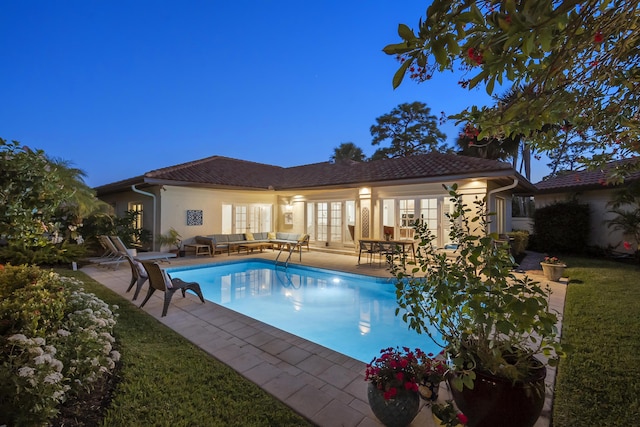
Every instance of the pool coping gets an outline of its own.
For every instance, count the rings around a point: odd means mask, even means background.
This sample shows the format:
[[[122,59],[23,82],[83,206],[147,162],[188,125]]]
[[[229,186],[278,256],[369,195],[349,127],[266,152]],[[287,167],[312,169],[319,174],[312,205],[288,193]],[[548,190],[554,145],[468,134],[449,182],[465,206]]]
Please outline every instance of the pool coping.
[[[161,317],[163,296],[156,292],[142,310],[155,318],[265,390],[316,425],[323,426],[347,426],[360,427],[381,425],[371,411],[366,396],[367,384],[364,379],[366,364],[350,357],[210,302],[203,304],[193,295],[187,294],[186,298],[174,297],[166,317]],[[364,267],[356,265],[356,256],[305,252],[303,265],[381,277],[389,274],[383,268]],[[116,270],[90,265],[82,268],[83,272],[127,299],[133,295],[125,293],[132,275],[127,265]],[[547,397],[543,413],[534,427],[549,427],[556,370],[549,367],[547,378]],[[550,306],[562,314],[566,284],[550,282],[553,292]],[[171,263],[171,267],[209,263],[224,262],[227,257],[203,258],[183,258]],[[421,401],[421,410],[410,426],[434,426],[430,411]],[[275,255],[265,252],[240,256],[244,259],[254,258],[274,259]],[[441,387],[441,399],[449,393],[444,383]]]

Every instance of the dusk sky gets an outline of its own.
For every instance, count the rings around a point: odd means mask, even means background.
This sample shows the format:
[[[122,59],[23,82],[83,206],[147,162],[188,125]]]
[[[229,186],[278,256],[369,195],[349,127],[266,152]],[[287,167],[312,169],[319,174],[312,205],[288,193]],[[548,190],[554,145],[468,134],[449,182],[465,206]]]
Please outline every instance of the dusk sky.
[[[420,86],[407,79],[399,89],[393,91],[391,79],[399,64],[381,51],[386,44],[398,42],[397,25],[402,22],[415,29],[429,2],[416,0],[268,1],[155,1],[26,0],[1,2],[0,10],[0,137],[43,150],[52,157],[67,160],[87,173],[86,184],[97,186],[140,175],[150,170],[217,155],[287,167],[327,161],[342,142],[353,142],[370,156],[375,150],[369,130],[375,119],[402,103],[425,102],[435,116],[454,114],[473,103],[484,105],[493,103],[483,90],[467,91],[456,85],[461,76],[447,72]],[[440,127],[452,146],[460,129],[451,120]],[[541,162],[534,166],[532,181],[537,183],[548,171]]]

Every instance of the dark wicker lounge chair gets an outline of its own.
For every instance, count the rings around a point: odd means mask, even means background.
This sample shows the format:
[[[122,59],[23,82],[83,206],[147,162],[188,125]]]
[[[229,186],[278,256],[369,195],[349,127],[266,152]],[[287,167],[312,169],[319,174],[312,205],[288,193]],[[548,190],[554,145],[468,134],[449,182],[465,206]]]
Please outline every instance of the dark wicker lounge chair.
[[[195,282],[185,282],[177,278],[173,279],[164,271],[160,268],[157,262],[153,261],[146,261],[142,260],[141,262],[146,270],[150,285],[149,290],[144,300],[140,306],[142,308],[147,302],[156,289],[164,292],[164,302],[162,316],[166,316],[169,304],[174,293],[179,290],[182,292],[183,297],[185,297],[185,291],[190,290],[196,294],[203,303],[205,302],[199,284]]]

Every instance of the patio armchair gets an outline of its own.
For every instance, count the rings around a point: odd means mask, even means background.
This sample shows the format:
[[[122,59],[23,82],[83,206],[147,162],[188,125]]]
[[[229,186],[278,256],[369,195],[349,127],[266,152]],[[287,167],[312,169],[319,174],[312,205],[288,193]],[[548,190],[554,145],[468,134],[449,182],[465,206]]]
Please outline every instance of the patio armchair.
[[[205,303],[199,283],[193,282],[185,282],[178,278],[172,279],[166,271],[160,268],[159,264],[155,261],[140,260],[146,271],[150,286],[147,294],[140,307],[141,308],[145,305],[155,291],[159,290],[164,292],[164,302],[163,306],[162,317],[166,316],[169,304],[174,293],[180,290],[184,299],[187,290],[190,290],[198,296],[202,303]]]
[[[370,264],[372,263],[374,254],[378,252],[376,243],[364,241],[359,241],[359,246],[358,265],[360,265],[361,257],[363,251],[367,256],[367,263]]]

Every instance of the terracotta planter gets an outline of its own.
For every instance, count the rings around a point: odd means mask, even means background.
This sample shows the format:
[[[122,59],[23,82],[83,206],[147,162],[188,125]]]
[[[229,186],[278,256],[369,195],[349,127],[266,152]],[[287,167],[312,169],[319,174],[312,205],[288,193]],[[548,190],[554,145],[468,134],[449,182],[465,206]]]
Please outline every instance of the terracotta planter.
[[[373,383],[369,383],[367,395],[370,407],[377,418],[387,427],[407,427],[416,416],[419,410],[420,398],[418,393],[404,390],[399,392],[395,399],[385,400],[382,391],[378,389]]]
[[[552,281],[559,281],[563,276],[564,271],[567,265],[563,264],[552,264],[541,262],[541,264],[545,278]]]
[[[526,380],[514,383],[510,380],[494,376],[488,373],[477,371],[473,389],[464,388],[461,392],[451,386],[451,391],[455,402],[460,411],[469,418],[468,427],[532,427],[540,416],[545,400],[545,385],[546,369],[541,363],[535,373]]]

